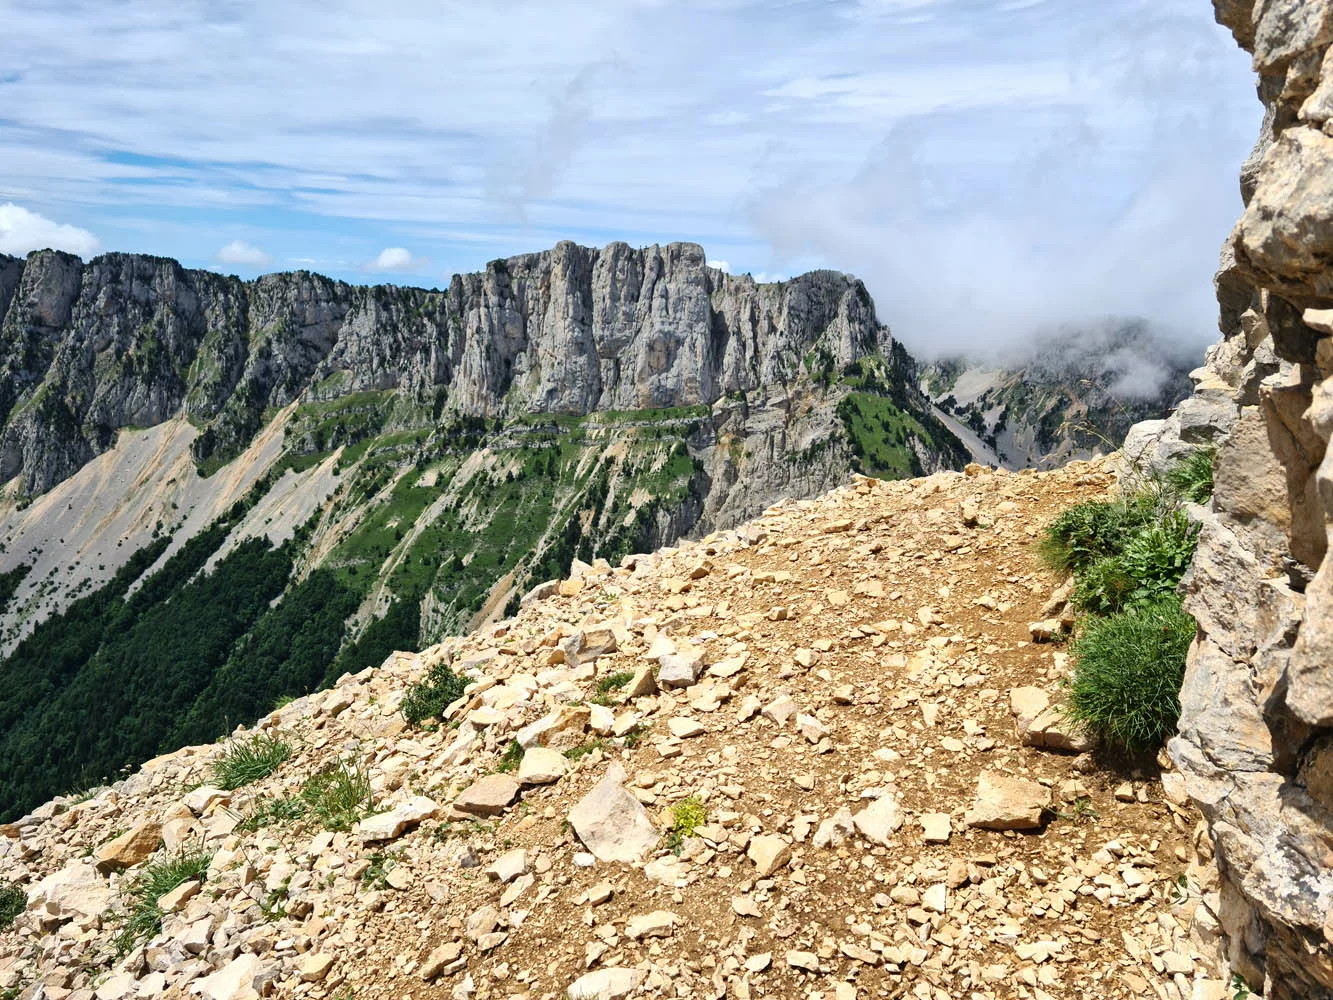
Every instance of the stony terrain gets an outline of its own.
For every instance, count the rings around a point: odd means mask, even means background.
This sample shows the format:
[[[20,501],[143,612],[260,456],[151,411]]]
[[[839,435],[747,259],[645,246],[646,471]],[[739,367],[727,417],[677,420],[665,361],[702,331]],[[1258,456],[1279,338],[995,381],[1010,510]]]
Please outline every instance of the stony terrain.
[[[899,483],[862,479],[816,500],[785,502],[744,526],[612,566],[578,564],[571,578],[538,589],[515,617],[414,655],[404,654],[269,714],[256,727],[289,740],[296,753],[267,779],[227,793],[210,785],[223,744],[182,749],[89,796],[56,800],[0,831],[0,879],[20,882],[29,902],[10,932],[0,933],[0,984],[27,1000],[117,1000],[135,996],[403,998],[595,997],[1024,998],[1148,997],[1213,1000],[1229,995],[1191,939],[1207,940],[1218,904],[1208,841],[1174,774],[1097,758],[1048,706],[1068,665],[1055,634],[1065,613],[1058,582],[1039,568],[1033,548],[1040,527],[1069,504],[1104,496],[1116,483],[1109,464],[1076,463],[1058,472],[995,473],[978,467]],[[111,944],[126,889],[143,865],[196,843],[212,854],[205,881],[189,881],[162,899],[163,931],[117,959]],[[379,812],[343,833],[272,816],[272,804],[339,759],[368,773]],[[435,730],[408,729],[397,709],[409,684],[442,659],[473,682]],[[692,811],[691,830],[669,834]]]

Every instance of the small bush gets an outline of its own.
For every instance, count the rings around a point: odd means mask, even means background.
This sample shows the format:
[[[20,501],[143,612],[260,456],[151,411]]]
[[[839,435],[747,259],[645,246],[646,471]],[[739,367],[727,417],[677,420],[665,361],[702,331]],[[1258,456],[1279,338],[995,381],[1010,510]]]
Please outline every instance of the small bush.
[[[627,671],[622,671],[610,674],[598,679],[595,686],[595,693],[592,699],[592,703],[606,707],[610,705],[613,692],[625,687],[634,679],[634,673]]]
[[[422,680],[410,686],[400,706],[400,711],[405,721],[414,726],[419,726],[428,719],[441,717],[448,705],[462,696],[467,681],[455,674],[447,662],[440,662],[431,668]]]
[[[666,836],[667,847],[678,855],[686,838],[693,836],[698,827],[704,825],[707,821],[706,807],[698,798],[691,796],[676,802],[672,808],[672,825]]]
[[[126,893],[132,904],[114,941],[118,955],[124,956],[140,941],[160,932],[162,916],[158,903],[161,897],[188,881],[205,879],[213,855],[200,851],[183,851],[175,855],[152,861],[129,883]]]
[[[16,917],[26,909],[27,903],[27,895],[21,887],[11,882],[0,883],[0,930],[8,929],[13,923]]]
[[[233,790],[269,776],[292,755],[291,745],[280,739],[266,734],[254,734],[250,739],[231,742],[222,757],[212,763],[214,775],[220,787],[227,790]]]
[[[1211,448],[1197,450],[1178,460],[1166,473],[1164,479],[1167,488],[1184,500],[1201,504],[1206,503],[1213,493],[1213,470],[1215,455],[1215,450]]]
[[[362,765],[340,762],[316,773],[303,786],[301,796],[310,814],[329,830],[346,831],[354,824],[374,811],[374,799],[368,774]]]
[[[1072,599],[1076,607],[1085,612],[1103,615],[1119,611],[1127,604],[1136,585],[1134,580],[1127,571],[1121,555],[1100,557],[1076,575]]]
[[[1153,490],[1144,489],[1113,501],[1090,502],[1079,504],[1066,510],[1048,527],[1040,547],[1041,556],[1048,566],[1061,573],[1077,571],[1104,557],[1118,554],[1128,538],[1156,517],[1157,497]]]
[[[1129,600],[1135,603],[1153,600],[1164,595],[1173,594],[1190,563],[1197,545],[1199,526],[1192,523],[1183,511],[1175,510],[1164,514],[1155,522],[1142,529],[1129,539],[1125,545],[1121,558],[1122,567],[1135,584]]]
[[[1071,648],[1076,660],[1073,676],[1068,683],[1067,710],[1071,718],[1107,742],[1136,752],[1155,748],[1175,731],[1180,712],[1179,692],[1183,678],[1186,654],[1196,631],[1195,620],[1184,611],[1179,598],[1173,594],[1109,616],[1087,620]]]

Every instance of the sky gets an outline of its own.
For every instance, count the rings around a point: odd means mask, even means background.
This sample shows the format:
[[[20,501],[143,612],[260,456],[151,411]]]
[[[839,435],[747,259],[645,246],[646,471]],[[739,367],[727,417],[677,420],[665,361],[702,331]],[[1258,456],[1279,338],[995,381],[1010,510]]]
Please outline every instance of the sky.
[[[1209,0],[410,0],[63,0],[0,0],[0,253],[54,246],[86,257],[108,250],[149,252],[243,276],[304,267],[350,281],[445,286],[451,274],[568,239],[592,246],[697,241],[718,267],[772,281],[820,266],[851,272],[867,282],[882,320],[918,355],[995,351],[1040,329],[1116,316],[1144,318],[1163,337],[1195,348],[1216,339],[1216,306],[1211,282],[1219,248],[1240,210],[1237,174],[1262,118],[1246,56],[1213,20]]]

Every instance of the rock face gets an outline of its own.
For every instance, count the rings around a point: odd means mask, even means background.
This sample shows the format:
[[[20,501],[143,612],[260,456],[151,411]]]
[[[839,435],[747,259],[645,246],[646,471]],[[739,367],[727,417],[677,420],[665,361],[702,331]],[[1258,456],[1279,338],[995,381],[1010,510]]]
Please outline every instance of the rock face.
[[[1245,211],[1223,249],[1217,282],[1222,339],[1209,350],[1205,366],[1193,373],[1195,393],[1167,422],[1135,429],[1125,451],[1145,463],[1159,464],[1187,446],[1215,445],[1215,495],[1210,509],[1199,512],[1202,528],[1197,555],[1185,581],[1186,607],[1200,623],[1183,686],[1180,732],[1169,747],[1190,795],[1209,821],[1222,879],[1218,909],[1233,971],[1272,999],[1333,996],[1333,864],[1333,787],[1328,760],[1333,738],[1333,562],[1325,557],[1333,508],[1333,459],[1326,452],[1333,425],[1333,343],[1327,310],[1333,306],[1333,5],[1329,0],[1216,0],[1217,17],[1253,55],[1266,115],[1259,141],[1240,174]]]
[[[438,411],[484,417],[529,412],[572,414],[700,405],[787,382],[813,350],[833,371],[874,352],[889,353],[891,342],[862,283],[848,276],[823,270],[769,286],[707,267],[701,246],[681,243],[636,250],[620,242],[599,250],[564,242],[549,251],[493,261],[483,273],[455,276],[447,290],[352,286],[307,272],[266,275],[252,282],[186,269],[171,259],[111,253],[85,263],[72,255],[44,250],[21,260],[0,256],[0,481],[20,474],[26,494],[42,493],[111,445],[118,428],[159,424],[182,408],[204,431],[193,445],[197,458],[232,457],[260,429],[265,409],[286,406],[307,389],[320,398],[394,388]]]

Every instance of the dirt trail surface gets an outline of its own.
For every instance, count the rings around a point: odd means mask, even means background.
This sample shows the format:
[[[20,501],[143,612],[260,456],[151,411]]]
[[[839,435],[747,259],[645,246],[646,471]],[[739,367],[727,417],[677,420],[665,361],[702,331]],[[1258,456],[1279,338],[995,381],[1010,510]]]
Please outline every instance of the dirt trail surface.
[[[1034,552],[1040,529],[1069,504],[1104,496],[1115,484],[1108,465],[1077,463],[1055,473],[954,472],[908,482],[857,481],[818,500],[780,505],[745,527],[611,566],[585,566],[498,626],[387,663],[273,712],[256,727],[282,735],[296,752],[269,777],[231,793],[209,788],[220,745],[182,749],[84,801],[58,800],[0,832],[0,878],[22,886],[30,905],[0,938],[0,984],[53,1000],[144,996],[404,998],[776,997],[861,998],[1220,998],[1226,993],[1192,952],[1189,928],[1214,879],[1173,775],[1108,769],[1089,756],[1023,744],[1081,741],[1058,722],[1033,723],[1069,668],[1062,646],[1031,641],[1063,611]],[[162,931],[117,959],[111,943],[133,868],[197,840],[213,855],[206,880],[165,899]],[[323,830],[312,816],[238,826],[337,760],[354,761],[371,777],[379,812],[343,833]],[[406,728],[397,708],[410,683],[444,658],[473,683],[433,732]]]

